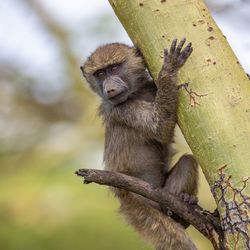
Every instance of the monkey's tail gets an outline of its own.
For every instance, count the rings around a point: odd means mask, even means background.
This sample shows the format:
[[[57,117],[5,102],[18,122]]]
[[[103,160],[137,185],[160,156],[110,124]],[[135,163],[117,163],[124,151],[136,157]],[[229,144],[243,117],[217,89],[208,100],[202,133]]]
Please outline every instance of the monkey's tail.
[[[148,200],[138,195],[127,192],[127,194],[123,193],[123,194],[120,198],[121,203],[120,212],[125,215],[125,217],[130,224],[142,235],[142,237],[149,241],[155,246],[156,250],[197,250],[194,244],[186,233],[183,227],[150,205]]]

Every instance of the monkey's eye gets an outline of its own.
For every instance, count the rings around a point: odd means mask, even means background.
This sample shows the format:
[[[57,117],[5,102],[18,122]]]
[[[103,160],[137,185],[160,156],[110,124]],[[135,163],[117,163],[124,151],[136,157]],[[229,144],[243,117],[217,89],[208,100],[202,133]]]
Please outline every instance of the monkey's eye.
[[[118,64],[114,64],[110,66],[111,71],[114,72],[118,70],[119,66]]]
[[[96,77],[101,78],[103,78],[105,75],[105,71],[103,70],[99,70],[95,73]]]

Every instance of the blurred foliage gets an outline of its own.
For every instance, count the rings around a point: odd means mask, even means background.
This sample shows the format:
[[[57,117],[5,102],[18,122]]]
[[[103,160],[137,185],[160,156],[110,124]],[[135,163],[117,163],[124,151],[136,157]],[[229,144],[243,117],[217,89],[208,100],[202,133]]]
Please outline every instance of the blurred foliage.
[[[13,175],[7,178],[1,178],[0,185],[1,190],[0,205],[0,214],[1,218],[0,231],[0,249],[37,249],[35,250],[44,249],[98,249],[147,249],[129,227],[122,224],[117,217],[116,212],[117,204],[104,187],[92,185],[82,187],[78,178],[73,175],[69,165],[67,165],[45,170],[27,170],[19,171],[17,175]],[[105,237],[102,235],[105,231]]]
[[[98,99],[89,90],[80,73],[79,66],[88,53],[98,45],[107,42],[120,40],[127,42],[129,40],[115,16],[109,7],[90,16],[80,18],[73,22],[74,14],[72,12],[72,22],[65,22],[56,14],[60,7],[50,9],[47,1],[29,0],[1,1],[0,6],[1,19],[0,30],[1,43],[6,40],[8,49],[2,49],[0,53],[0,188],[0,249],[6,250],[51,249],[84,249],[88,250],[123,249],[149,249],[117,213],[118,204],[106,188],[92,184],[83,186],[80,179],[73,174],[75,170],[83,167],[102,168],[103,132],[101,122],[97,115]],[[200,203],[207,209],[213,210],[215,205],[208,186],[201,173]],[[190,227],[189,232],[201,250],[211,249],[210,243],[196,231]],[[179,152],[190,150],[178,131],[177,141]],[[72,4],[90,5],[90,1],[72,1]],[[13,19],[11,30],[7,25]],[[100,2],[92,1],[97,6]],[[6,27],[2,26],[4,19]]]

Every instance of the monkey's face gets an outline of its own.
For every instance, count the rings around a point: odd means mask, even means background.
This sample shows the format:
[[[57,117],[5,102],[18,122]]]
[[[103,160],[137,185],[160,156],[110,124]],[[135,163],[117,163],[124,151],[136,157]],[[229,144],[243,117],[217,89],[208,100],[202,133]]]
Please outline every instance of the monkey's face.
[[[97,70],[94,74],[94,76],[95,80],[99,87],[99,92],[104,100],[116,105],[126,101],[128,99],[129,95],[129,85],[127,81],[126,76],[124,73],[125,72],[124,65],[123,63],[116,63],[118,64],[113,64],[106,67],[102,69]]]
[[[101,96],[104,101],[109,103],[113,105],[117,105],[123,103],[135,92],[141,87],[141,79],[146,73],[146,68],[143,59],[134,47],[130,47],[122,44],[114,43],[116,44],[109,44],[98,48],[88,59],[84,65],[81,69],[85,77],[90,84],[90,88],[100,96]]]

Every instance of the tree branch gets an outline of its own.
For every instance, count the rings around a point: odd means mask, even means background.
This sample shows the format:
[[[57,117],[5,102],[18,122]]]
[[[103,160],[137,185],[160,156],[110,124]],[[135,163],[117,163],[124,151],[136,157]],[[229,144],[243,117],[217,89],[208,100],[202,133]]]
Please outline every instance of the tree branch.
[[[187,204],[178,197],[170,193],[164,192],[159,188],[154,187],[148,183],[138,178],[119,173],[108,171],[89,169],[80,169],[75,173],[79,176],[84,177],[84,184],[87,184],[93,182],[97,183],[101,185],[106,185],[126,190],[143,196],[147,198],[160,204],[164,209],[168,209],[175,212],[178,216],[182,218],[191,224],[206,237],[211,241],[215,249],[222,249],[221,244],[220,244],[223,233],[218,219],[209,212],[203,210],[200,206],[196,205],[191,205]]]

